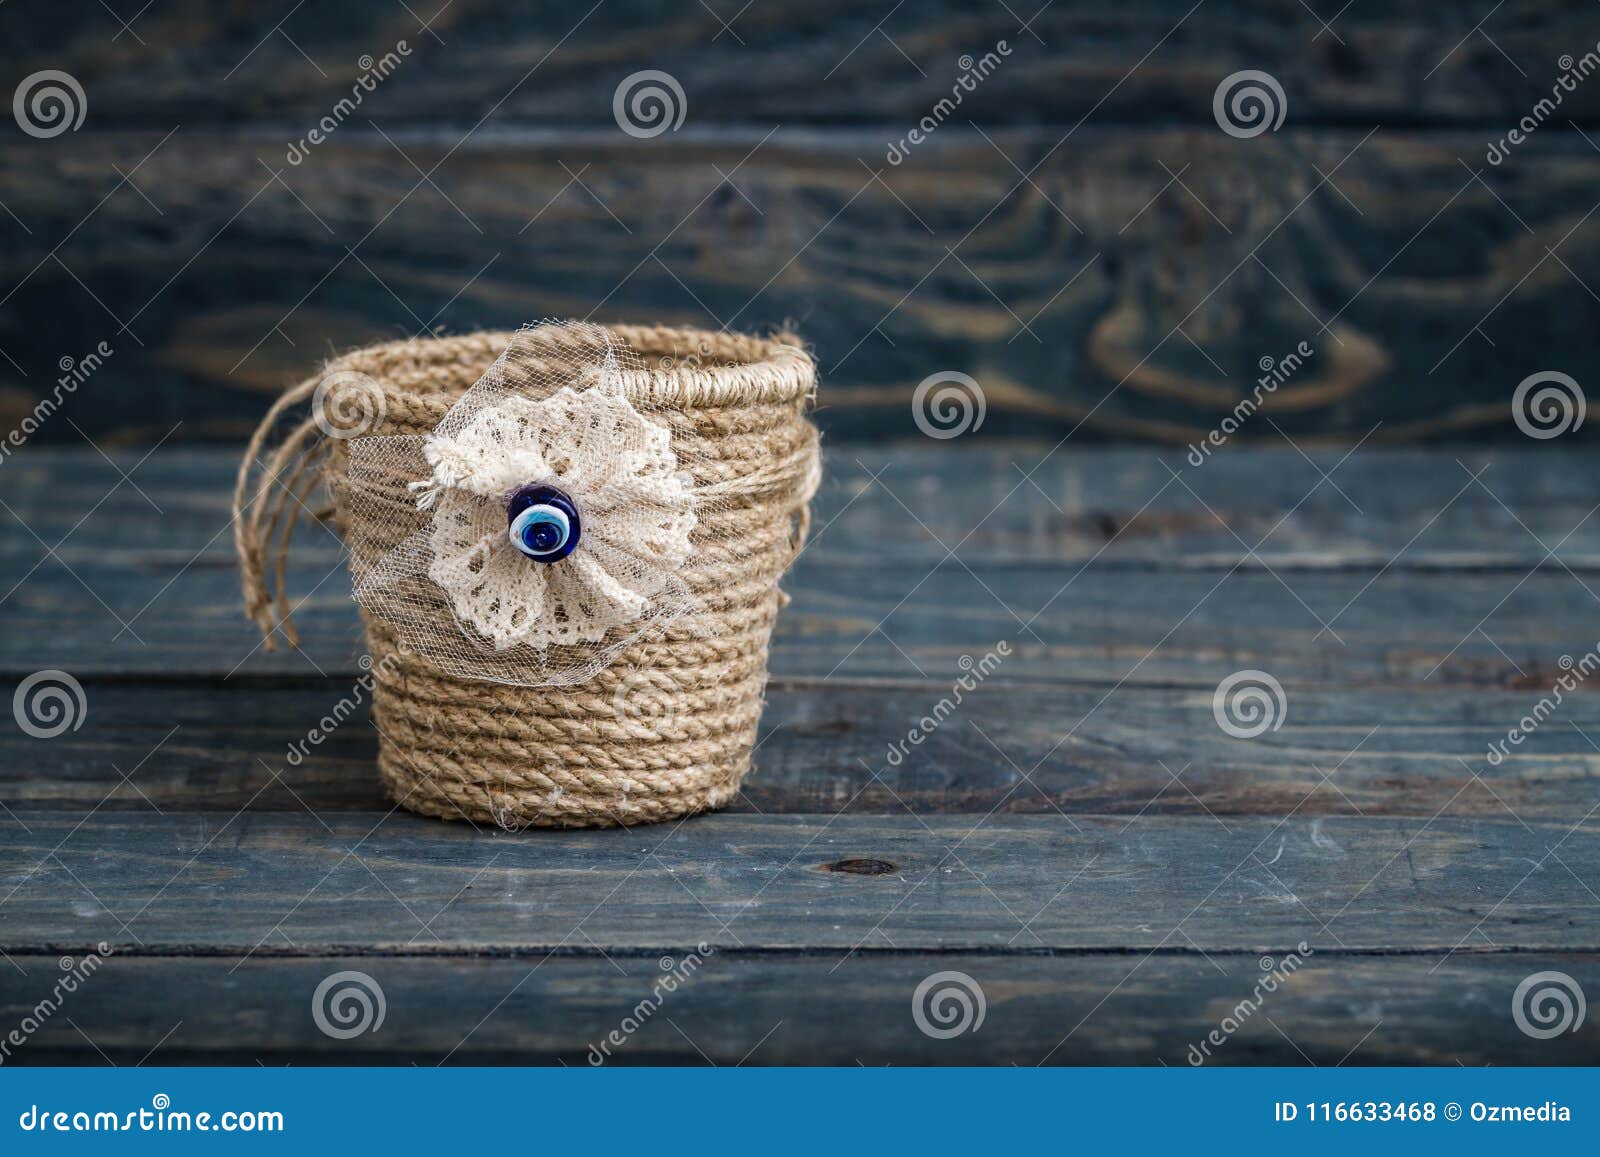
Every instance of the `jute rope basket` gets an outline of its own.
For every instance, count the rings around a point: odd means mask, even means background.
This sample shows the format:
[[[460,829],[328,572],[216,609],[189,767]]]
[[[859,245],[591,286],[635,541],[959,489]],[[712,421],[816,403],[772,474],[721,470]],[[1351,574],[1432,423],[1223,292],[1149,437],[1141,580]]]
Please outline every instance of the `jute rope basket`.
[[[457,677],[405,647],[388,623],[363,609],[381,774],[396,801],[415,812],[507,828],[601,826],[664,821],[723,805],[736,794],[751,761],[765,685],[770,636],[781,604],[780,579],[803,545],[820,470],[817,432],[806,416],[816,388],[814,363],[792,335],[763,338],[684,329],[620,326],[609,330],[636,353],[645,370],[629,379],[628,394],[666,422],[698,489],[715,490],[722,498],[692,531],[694,550],[680,575],[695,597],[694,611],[628,644],[604,669],[583,681],[559,686],[516,686]],[[351,526],[367,507],[352,501],[346,474],[351,446],[312,417],[280,431],[331,375],[365,374],[382,392],[374,435],[426,435],[507,346],[511,333],[482,333],[384,344],[341,356],[279,398],[252,440],[239,473],[234,515],[246,610],[267,636],[298,644],[284,583],[285,557],[296,516],[322,485],[330,496],[333,526],[345,535],[383,532],[372,525]],[[559,333],[549,335],[548,358],[560,368],[564,354]],[[415,504],[398,483],[392,501]]]

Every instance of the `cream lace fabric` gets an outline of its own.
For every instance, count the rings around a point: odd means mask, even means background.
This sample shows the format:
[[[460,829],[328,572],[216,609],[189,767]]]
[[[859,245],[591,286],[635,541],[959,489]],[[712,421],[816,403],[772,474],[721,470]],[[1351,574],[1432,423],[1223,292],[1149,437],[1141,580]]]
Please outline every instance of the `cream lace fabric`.
[[[690,595],[676,574],[689,557],[697,516],[691,474],[679,460],[667,425],[643,412],[629,399],[624,382],[639,370],[634,356],[601,327],[553,322],[521,331],[485,375],[455,403],[432,433],[423,437],[366,437],[351,442],[349,474],[353,498],[371,513],[381,503],[388,507],[370,529],[351,538],[356,599],[393,627],[407,647],[461,677],[525,685],[569,683],[589,678],[645,631],[689,610]],[[553,487],[576,508],[576,545],[557,561],[539,561],[520,550],[508,532],[508,501],[520,487]],[[414,510],[395,505],[397,473],[415,502]]]

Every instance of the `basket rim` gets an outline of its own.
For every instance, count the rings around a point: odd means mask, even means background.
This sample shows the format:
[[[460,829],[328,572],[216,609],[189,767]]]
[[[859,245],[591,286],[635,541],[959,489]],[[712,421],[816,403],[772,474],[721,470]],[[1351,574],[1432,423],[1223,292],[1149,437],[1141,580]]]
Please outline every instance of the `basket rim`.
[[[623,373],[624,388],[632,400],[657,406],[680,408],[791,402],[815,395],[816,364],[797,336],[783,331],[769,337],[685,327],[610,324],[602,326],[631,348],[649,368]],[[459,394],[459,389],[406,388],[396,385],[396,378],[412,379],[431,368],[467,368],[475,380],[522,330],[482,330],[462,334],[421,336],[357,348],[330,360],[323,372],[352,371],[375,378],[385,390],[418,396]]]

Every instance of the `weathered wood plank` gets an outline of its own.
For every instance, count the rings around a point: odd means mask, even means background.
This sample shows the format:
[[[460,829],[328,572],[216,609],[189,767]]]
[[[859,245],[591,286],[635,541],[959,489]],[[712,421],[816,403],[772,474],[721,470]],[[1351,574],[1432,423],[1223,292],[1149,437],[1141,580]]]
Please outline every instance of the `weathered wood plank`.
[[[1454,951],[1597,949],[1593,880],[1600,867],[1600,824],[1584,820],[1299,818],[1111,817],[720,816],[672,827],[510,836],[398,813],[153,815],[30,813],[27,832],[10,835],[0,853],[5,916],[0,943],[6,952],[64,952],[101,941],[150,951],[217,954],[238,960],[276,951],[552,951],[582,946],[643,951],[708,945],[846,954],[857,949],[1146,949],[1182,945],[1207,951],[1280,952],[1304,940],[1314,950],[1404,950],[1442,957]]]
[[[784,585],[795,600],[780,618],[770,670],[779,678],[952,680],[962,656],[978,658],[1004,640],[1014,649],[997,677],[1012,680],[1204,688],[1245,667],[1269,671],[1289,690],[1314,686],[1520,687],[1549,681],[1563,655],[1577,660],[1595,646],[1592,624],[1597,583],[1551,564],[1533,573],[1315,571],[1285,575],[1256,570],[1128,573],[1113,569],[1020,565],[985,574],[950,562],[934,569],[884,559],[871,566],[831,564],[807,554]],[[341,562],[309,560],[290,571],[290,587],[304,650],[266,652],[240,611],[233,569],[156,559],[137,569],[114,564],[68,570],[58,559],[0,559],[0,589],[19,588],[0,607],[0,673],[17,679],[45,667],[63,668],[81,678],[110,675],[229,677],[241,673],[353,678],[361,670],[359,625]]]
[[[253,959],[235,969],[230,959],[113,957],[6,1064],[384,1064],[591,1064],[590,1047],[607,1064],[1130,1064],[1183,1066],[1265,975],[1255,954],[1007,956],[960,954],[861,954],[846,959],[724,950],[710,957],[648,1017],[636,1010],[662,972],[657,954],[504,959],[347,956]],[[1592,992],[1600,979],[1600,958],[1592,954],[1465,955],[1437,964],[1431,957],[1309,955],[1204,1064],[1523,1065],[1592,1064],[1600,1059],[1600,1030],[1590,1017],[1578,1032],[1538,1041],[1519,1031],[1510,1017],[1512,993],[1524,976],[1541,969],[1564,970]],[[380,1028],[344,1042],[324,1036],[312,1021],[313,994],[323,978],[344,969],[365,972],[385,993],[385,1017]],[[975,980],[985,996],[985,1017],[978,1029],[938,1041],[917,1029],[912,996],[926,976],[956,970]],[[0,973],[0,1014],[12,1025],[29,1015],[60,974],[56,956],[21,955]],[[607,1059],[597,1048],[630,1017],[643,1022]]]
[[[803,7],[639,3],[602,5],[467,0],[407,7],[374,0],[345,0],[336,14],[189,3],[164,4],[118,18],[95,5],[10,5],[0,18],[18,76],[46,67],[71,70],[88,90],[92,125],[231,121],[255,117],[303,124],[298,137],[352,92],[365,56],[381,56],[404,39],[410,52],[373,92],[362,92],[356,115],[469,125],[492,113],[491,123],[610,124],[617,82],[639,69],[664,69],[682,83],[689,125],[751,121],[913,124],[952,92],[963,55],[980,55],[1005,38],[1012,54],[962,99],[957,115],[984,123],[1074,122],[1093,111],[1096,122],[1210,121],[1213,88],[1224,75],[1269,64],[1287,93],[1289,123],[1349,122],[1432,123],[1516,119],[1551,88],[1557,55],[1592,48],[1596,35],[1584,5],[1517,1],[1488,15],[1414,0],[1316,13],[1292,0],[1212,0],[1196,11],[1192,0],[1137,0],[1114,8],[1059,4],[1032,12],[971,0],[894,10],[856,0],[818,0]],[[1581,86],[1568,96],[1561,112],[1586,121],[1600,113],[1597,97]],[[1471,34],[1479,20],[1492,40]]]
[[[907,442],[889,446],[831,443],[825,448],[825,480],[815,502],[810,556],[820,564],[860,565],[890,557],[896,564],[932,566],[950,551],[978,571],[1024,562],[1218,570],[1243,569],[1508,569],[1519,575],[1547,559],[1579,571],[1600,571],[1600,458],[1586,449],[1550,445],[1439,449],[1366,446],[1356,452],[1253,445],[1217,453],[1197,469],[1181,453],[1166,449],[1060,446],[1040,442],[935,444]],[[233,551],[229,507],[240,451],[213,447],[111,452],[109,462],[91,447],[30,447],[3,462],[6,504],[26,528],[0,512],[0,555],[35,561],[48,543],[67,564],[89,571],[112,558],[140,569],[190,561],[206,569],[230,564]],[[295,546],[300,561],[333,564],[341,547],[329,534],[306,533]]]
[[[10,429],[56,388],[61,358],[83,360],[103,337],[113,352],[34,437],[75,442],[69,418],[99,439],[144,440],[211,438],[243,436],[275,392],[337,349],[424,331],[518,325],[543,315],[630,318],[757,329],[796,319],[815,346],[823,372],[821,421],[834,435],[918,438],[910,403],[916,384],[937,371],[970,373],[985,392],[986,418],[971,437],[1070,434],[1198,443],[1255,387],[1264,359],[1280,365],[1304,341],[1312,351],[1234,437],[1276,442],[1274,425],[1300,438],[1401,440],[1468,433],[1521,441],[1511,418],[1512,389],[1534,371],[1563,368],[1583,378],[1592,347],[1592,300],[1576,280],[1596,280],[1590,213],[1600,157],[1579,134],[1552,125],[1479,180],[1483,141],[1461,133],[1290,131],[1240,142],[1212,126],[1139,132],[1085,126],[1064,149],[1053,131],[946,129],[899,167],[884,166],[882,138],[859,130],[684,135],[646,146],[612,131],[479,133],[459,148],[437,131],[378,133],[350,125],[297,168],[279,160],[283,141],[266,130],[77,134],[70,142],[6,139],[0,161],[11,217],[0,216],[0,349],[0,417]],[[1025,170],[1042,161],[1028,184],[996,150]],[[142,196],[117,184],[132,170]]]
[[[1297,815],[1436,816],[1573,820],[1600,794],[1600,756],[1586,737],[1600,736],[1600,696],[1573,695],[1521,745],[1506,743],[1507,731],[1532,710],[1541,692],[1501,693],[1438,691],[1294,692],[1281,729],[1253,740],[1232,739],[1215,723],[1210,690],[1181,691],[988,684],[968,692],[941,725],[914,744],[906,738],[952,697],[950,686],[778,683],[769,686],[754,772],[728,810],[747,813],[1058,813],[1217,815]],[[158,812],[371,811],[389,806],[375,771],[377,736],[370,726],[365,688],[329,680],[298,686],[245,681],[225,686],[88,682],[82,728],[45,741],[0,729],[1,829],[19,835],[34,809]],[[323,718],[353,704],[356,708],[342,725]],[[1498,741],[1508,754],[1492,765],[1486,753]],[[9,702],[15,686],[0,683],[0,702]]]
[[[1593,648],[1594,557],[1597,530],[1588,501],[1594,466],[1575,453],[1524,451],[1485,472],[1479,486],[1452,452],[1357,455],[1333,472],[1334,483],[1367,513],[1358,516],[1321,476],[1337,459],[1308,463],[1295,452],[1212,462],[1160,490],[1169,471],[1140,452],[1063,451],[1049,459],[1037,492],[1000,453],[925,447],[907,452],[901,481],[898,448],[837,455],[835,476],[819,503],[814,539],[788,584],[796,600],[781,619],[772,668],[777,677],[951,680],[961,655],[979,656],[1005,638],[1015,647],[997,679],[1208,687],[1244,666],[1268,670],[1287,686],[1362,684],[1523,688],[1548,685],[1563,655],[1576,659]],[[0,535],[0,670],[13,679],[53,665],[83,678],[132,674],[210,678],[233,673],[355,676],[361,642],[335,537],[320,526],[304,529],[290,576],[306,651],[265,653],[239,609],[227,516],[231,455],[218,451],[186,461],[163,450],[133,472],[135,491],[106,462],[29,448],[4,465],[14,479]],[[1486,459],[1462,458],[1475,474]],[[1245,551],[1265,534],[1258,558]],[[958,557],[933,565],[959,543]],[[1284,521],[1283,502],[1300,503]]]

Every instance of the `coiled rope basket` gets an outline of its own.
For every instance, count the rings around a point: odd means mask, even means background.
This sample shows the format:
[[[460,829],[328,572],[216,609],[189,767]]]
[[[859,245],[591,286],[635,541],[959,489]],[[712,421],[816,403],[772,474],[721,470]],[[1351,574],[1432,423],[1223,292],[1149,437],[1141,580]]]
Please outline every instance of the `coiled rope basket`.
[[[679,577],[693,596],[693,611],[626,643],[600,671],[565,685],[524,686],[460,677],[406,646],[390,622],[362,607],[382,777],[397,803],[419,813],[506,828],[626,825],[667,820],[723,805],[735,795],[751,761],[762,706],[770,638],[783,596],[777,584],[806,541],[809,503],[820,477],[817,431],[807,416],[815,391],[815,364],[792,334],[763,338],[687,329],[617,326],[606,331],[632,351],[642,371],[627,378],[627,395],[665,425],[694,488],[720,497],[699,515]],[[338,358],[278,399],[249,444],[234,496],[235,535],[247,612],[271,644],[277,634],[298,645],[284,582],[286,553],[295,518],[321,484],[330,497],[333,525],[352,547],[363,537],[392,548],[400,535],[351,493],[351,442],[319,414],[284,428],[329,380],[350,378],[377,383],[367,435],[427,435],[508,347],[512,332],[410,340],[366,348]],[[536,330],[537,355],[558,373],[575,357],[558,330]],[[382,498],[410,511],[417,505],[401,478]]]

